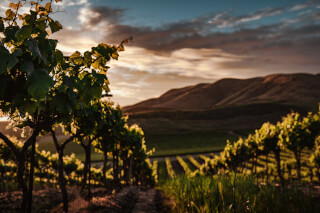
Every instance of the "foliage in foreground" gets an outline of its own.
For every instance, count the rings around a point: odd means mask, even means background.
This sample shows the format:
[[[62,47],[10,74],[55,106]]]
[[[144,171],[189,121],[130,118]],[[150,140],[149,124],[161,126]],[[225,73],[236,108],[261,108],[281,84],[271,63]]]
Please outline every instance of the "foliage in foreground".
[[[192,177],[182,176],[169,180],[161,187],[168,196],[172,198],[173,202],[173,211],[176,212],[311,212],[319,212],[319,205],[316,198],[314,198],[308,188],[305,192],[300,188],[293,186],[290,188],[282,188],[271,185],[256,185],[254,176],[234,176],[234,174],[223,176],[198,176]],[[235,185],[235,191],[232,190]]]
[[[32,212],[32,196],[34,179],[38,177],[36,153],[36,137],[51,134],[58,156],[55,160],[57,164],[59,187],[63,196],[63,211],[68,213],[68,196],[66,186],[66,177],[69,176],[66,170],[64,148],[68,143],[76,142],[81,145],[85,153],[85,161],[82,176],[82,189],[88,189],[88,199],[90,199],[91,167],[91,147],[93,146],[107,158],[111,151],[113,159],[113,174],[115,184],[119,184],[122,176],[128,183],[131,175],[138,182],[142,182],[150,176],[152,172],[145,161],[147,155],[142,131],[134,126],[128,127],[126,120],[120,108],[114,108],[107,102],[101,99],[109,93],[109,82],[107,76],[108,64],[112,59],[117,60],[120,52],[124,50],[124,46],[131,38],[121,41],[119,45],[112,45],[101,43],[82,54],[78,50],[69,57],[65,57],[61,51],[57,49],[58,40],[50,39],[50,35],[62,29],[62,25],[50,17],[59,10],[57,3],[63,0],[51,0],[41,1],[20,0],[16,3],[10,3],[4,17],[0,17],[0,84],[0,114],[6,116],[12,121],[15,128],[30,128],[30,134],[23,142],[18,143],[0,132],[0,137],[12,155],[9,159],[2,158],[1,167],[1,175],[6,174],[7,164],[15,163],[18,185],[22,192],[21,207],[21,212]],[[70,137],[63,142],[59,142],[56,136],[56,126],[62,126],[64,130]],[[104,165],[103,177],[107,171]],[[138,181],[142,176],[144,180]],[[124,175],[120,175],[123,170]]]

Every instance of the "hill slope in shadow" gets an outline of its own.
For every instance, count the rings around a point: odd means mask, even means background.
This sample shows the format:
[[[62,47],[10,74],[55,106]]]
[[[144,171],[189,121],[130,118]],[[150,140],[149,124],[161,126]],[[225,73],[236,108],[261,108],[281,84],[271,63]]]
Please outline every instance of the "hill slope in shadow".
[[[240,129],[248,129],[259,128],[262,123],[268,121],[274,123],[282,119],[281,117],[292,111],[296,111],[305,114],[309,111],[314,111],[318,109],[318,104],[320,101],[320,74],[315,75],[309,74],[275,74],[270,76],[245,79],[223,79],[211,84],[200,84],[177,89],[171,89],[159,97],[151,99],[129,106],[123,108],[129,115],[129,122],[141,125],[147,135],[154,134],[178,134],[199,132],[225,131],[228,132]]]
[[[315,75],[309,74],[275,74],[270,76],[245,79],[223,79],[211,84],[200,84],[177,89],[171,89],[159,97],[151,99],[129,106],[122,108],[130,114],[141,113],[153,111],[175,111],[210,110],[218,107],[234,105],[242,105],[262,103],[278,103],[288,105],[300,106],[310,110],[317,109],[317,104],[320,100],[320,74]]]

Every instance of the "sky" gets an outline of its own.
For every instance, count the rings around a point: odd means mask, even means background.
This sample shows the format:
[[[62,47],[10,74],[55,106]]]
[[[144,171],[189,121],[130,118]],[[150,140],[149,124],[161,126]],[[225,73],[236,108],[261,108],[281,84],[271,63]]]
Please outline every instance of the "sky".
[[[56,12],[52,17],[63,24],[63,30],[50,36],[59,41],[58,48],[68,56],[77,50],[83,52],[102,42],[110,44],[118,44],[124,39],[132,36],[133,40],[126,45],[125,51],[120,54],[119,60],[110,62],[108,74],[113,101],[123,106],[133,104],[149,98],[157,97],[170,89],[183,87],[200,83],[212,83],[222,78],[246,78],[269,75],[276,73],[320,73],[320,1],[280,0],[259,1],[255,0],[161,0],[65,0],[55,4]],[[4,16],[10,0],[0,0],[0,16]]]

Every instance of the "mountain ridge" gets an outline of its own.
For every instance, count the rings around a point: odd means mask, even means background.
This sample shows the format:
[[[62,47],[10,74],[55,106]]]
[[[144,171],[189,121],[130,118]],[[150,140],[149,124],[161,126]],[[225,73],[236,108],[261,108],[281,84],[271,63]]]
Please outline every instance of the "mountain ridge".
[[[259,77],[244,79],[229,78],[221,79],[213,83],[201,83],[196,85],[188,86],[181,88],[170,89],[157,98],[149,99],[130,106],[126,106],[122,109],[129,114],[157,111],[176,111],[209,110],[218,107],[232,105],[240,105],[262,103],[277,102],[283,104],[302,106],[308,109],[313,110],[317,108],[320,101],[320,74],[314,74],[298,73],[296,74],[274,74],[263,77]]]

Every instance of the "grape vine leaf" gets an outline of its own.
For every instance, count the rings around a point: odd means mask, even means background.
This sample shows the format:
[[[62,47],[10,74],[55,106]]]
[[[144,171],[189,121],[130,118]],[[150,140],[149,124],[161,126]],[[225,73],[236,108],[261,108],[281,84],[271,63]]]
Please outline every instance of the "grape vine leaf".
[[[52,33],[54,33],[62,29],[62,25],[57,21],[52,21],[50,18],[49,25]]]
[[[9,8],[6,12],[6,18],[9,20],[13,19],[15,15],[15,13],[10,9]]]
[[[32,26],[28,25],[23,25],[25,26],[21,26],[23,27],[17,31],[15,35],[18,41],[20,42],[31,36],[32,32]]]
[[[31,52],[32,56],[41,58],[45,65],[47,62],[47,61],[43,54],[41,52],[39,48],[39,46],[36,40],[33,39],[29,39],[26,43],[28,50]]]
[[[22,64],[21,66],[21,70],[25,72],[29,75],[31,75],[31,74],[34,70],[34,66],[32,62],[29,60],[25,60]]]
[[[28,92],[31,96],[37,100],[44,98],[49,91],[52,86],[53,86],[54,82],[52,78],[47,72],[45,69],[37,69],[32,72],[27,81],[29,85],[28,90]]]
[[[16,58],[19,56],[21,56],[22,52],[22,50],[18,48],[11,55],[9,52],[5,47],[1,46],[0,49],[0,56],[1,60],[0,67],[0,75],[6,72],[7,68],[11,69],[20,61]]]
[[[9,52],[5,47],[1,46],[0,47],[0,58],[3,60],[1,60],[2,62],[0,64],[0,75],[6,72],[7,67],[7,63],[9,59]]]
[[[76,65],[82,65],[83,61],[83,59],[80,52],[77,51],[73,53],[70,57],[70,61]]]

